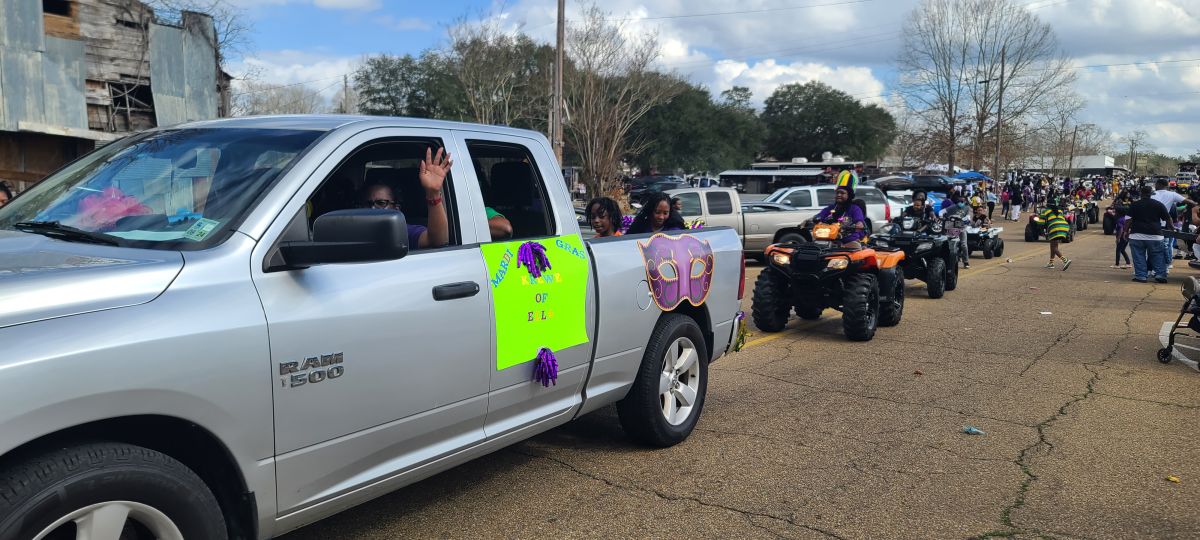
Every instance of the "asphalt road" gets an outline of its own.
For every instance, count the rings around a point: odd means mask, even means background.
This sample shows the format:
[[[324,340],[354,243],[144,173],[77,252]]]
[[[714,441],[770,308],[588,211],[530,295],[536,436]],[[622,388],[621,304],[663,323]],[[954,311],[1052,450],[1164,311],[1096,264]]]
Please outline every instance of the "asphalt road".
[[[703,417],[689,441],[667,450],[649,450],[634,445],[623,435],[612,409],[602,411],[288,535],[289,540],[324,539],[600,537],[641,538],[961,538],[987,536],[1078,538],[1200,538],[1200,391],[1200,374],[1176,362],[1166,366],[1155,361],[1159,328],[1178,314],[1180,277],[1197,273],[1178,263],[1168,285],[1131,283],[1129,271],[1110,270],[1114,242],[1095,225],[1063,249],[1075,261],[1068,271],[1044,269],[1048,245],[1021,242],[1020,228],[1006,221],[1007,259],[976,260],[955,290],[939,300],[929,300],[921,283],[910,280],[904,319],[898,327],[881,329],[871,343],[846,342],[836,311],[811,324],[794,320],[783,333],[752,336],[748,348],[713,365]],[[963,434],[966,425],[978,427],[985,435]]]

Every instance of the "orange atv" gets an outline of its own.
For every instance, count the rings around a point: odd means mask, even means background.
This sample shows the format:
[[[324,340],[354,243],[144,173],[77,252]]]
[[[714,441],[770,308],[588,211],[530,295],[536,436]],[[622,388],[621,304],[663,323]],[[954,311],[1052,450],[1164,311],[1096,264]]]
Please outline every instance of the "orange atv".
[[[765,251],[767,265],[757,279],[752,299],[752,312],[755,325],[765,332],[778,332],[784,328],[793,309],[800,318],[811,320],[819,319],[826,307],[842,311],[843,332],[852,341],[867,341],[872,339],[878,326],[894,326],[900,322],[904,301],[904,279],[898,265],[904,258],[904,252],[897,250],[880,250],[864,247],[843,247],[839,241],[840,227],[836,224],[817,224],[801,232],[807,240],[772,244]]]

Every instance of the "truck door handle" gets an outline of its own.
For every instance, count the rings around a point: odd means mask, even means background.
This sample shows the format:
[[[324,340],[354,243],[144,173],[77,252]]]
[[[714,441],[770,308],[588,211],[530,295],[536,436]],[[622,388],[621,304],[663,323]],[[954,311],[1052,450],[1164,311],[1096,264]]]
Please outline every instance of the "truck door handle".
[[[462,298],[466,298],[474,296],[480,292],[480,287],[478,283],[470,281],[440,285],[433,288],[433,296],[436,301],[444,301]]]

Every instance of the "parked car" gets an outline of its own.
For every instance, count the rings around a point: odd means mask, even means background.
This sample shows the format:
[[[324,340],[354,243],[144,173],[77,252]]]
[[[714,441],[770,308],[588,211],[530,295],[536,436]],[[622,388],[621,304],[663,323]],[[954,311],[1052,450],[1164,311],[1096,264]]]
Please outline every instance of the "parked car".
[[[823,208],[833,203],[835,186],[831,185],[814,185],[812,186],[797,186],[778,189],[766,198],[764,202],[778,202],[801,210],[812,210],[814,215]],[[855,191],[855,196],[866,203],[869,222],[868,226],[874,231],[889,223],[893,210],[882,191],[874,187],[866,186],[859,186]]]
[[[807,209],[798,209],[777,203],[742,203],[736,190],[732,188],[687,188],[668,191],[668,195],[679,198],[683,208],[681,214],[687,222],[702,221],[705,227],[732,227],[742,239],[745,256],[757,259],[763,259],[765,248],[774,243],[800,240],[801,223],[817,214],[817,210]]]
[[[651,193],[662,192],[688,186],[685,183],[672,180],[649,183],[629,190],[630,199],[640,201],[647,195]]]
[[[725,355],[738,332],[744,268],[738,236],[727,228],[580,241],[580,223],[548,141],[540,133],[494,126],[382,117],[293,116],[216,120],[155,129],[104,146],[37,184],[0,210],[0,365],[4,383],[0,427],[0,539],[76,537],[76,523],[104,523],[99,537],[116,538],[124,530],[162,538],[213,539],[274,537],[615,403],[627,434],[649,446],[669,446],[687,438],[704,408],[709,363]],[[442,148],[455,158],[442,190],[431,195],[416,168]],[[511,241],[492,241],[485,207],[505,215],[513,230]],[[544,254],[551,264],[541,276],[515,261],[525,251]],[[449,245],[429,238],[442,235],[440,206],[446,209]]]

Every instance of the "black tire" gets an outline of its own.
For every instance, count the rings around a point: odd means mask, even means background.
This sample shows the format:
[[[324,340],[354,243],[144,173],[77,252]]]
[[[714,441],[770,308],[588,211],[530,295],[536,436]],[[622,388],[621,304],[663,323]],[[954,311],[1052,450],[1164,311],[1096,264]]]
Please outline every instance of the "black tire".
[[[685,440],[691,433],[702,412],[706,394],[709,357],[702,331],[692,318],[678,314],[666,314],[659,322],[651,336],[636,379],[627,396],[616,404],[621,425],[630,437],[642,444],[658,447],[669,447]],[[676,426],[668,422],[662,411],[662,403],[659,391],[659,382],[668,349],[680,338],[686,338],[691,341],[699,357],[697,361],[699,378],[695,401],[688,417]]]
[[[1170,363],[1171,359],[1172,347],[1166,347],[1160,348],[1157,352],[1157,358],[1160,362],[1165,364]]]
[[[805,237],[798,232],[790,232],[784,234],[780,236],[777,243],[805,242]]]
[[[1082,231],[1086,229],[1086,220],[1080,219],[1078,214],[1075,214],[1074,226],[1075,225],[1074,229],[1078,231]]]
[[[1098,206],[1092,208],[1089,212],[1089,223],[1093,224],[1098,223],[1100,219],[1099,216],[1099,211]]]
[[[993,248],[995,241],[994,239],[986,239],[982,244],[982,254],[985,259],[989,259],[993,258]]]
[[[814,302],[801,298],[794,307],[794,311],[798,317],[804,320],[815,320],[820,319],[824,311],[824,307]]]
[[[1036,242],[1039,236],[1033,224],[1031,223],[1026,225],[1025,229],[1024,238],[1026,242]]]
[[[947,269],[943,259],[939,257],[933,257],[928,260],[925,280],[927,287],[929,297],[935,299],[941,298],[944,294],[945,290]]]
[[[996,238],[996,242],[997,242],[994,254],[995,257],[1002,257],[1004,250],[1004,240],[1001,238]]]
[[[898,268],[894,268],[879,271],[879,285],[880,293],[878,327],[890,327],[899,324],[902,318],[904,305],[905,285],[904,279]]]
[[[32,538],[61,518],[92,505],[113,501],[127,501],[149,506],[166,516],[185,537],[221,540],[228,538],[225,521],[217,501],[204,481],[185,465],[165,454],[143,447],[111,442],[97,442],[60,448],[17,461],[0,471],[0,540],[24,540]],[[126,521],[126,532],[132,530]],[[64,527],[72,527],[69,521]]]
[[[842,320],[844,334],[852,341],[868,341],[873,338],[878,324],[880,299],[877,279],[875,275],[862,273],[849,276],[844,281]]]
[[[946,259],[946,275],[944,289],[946,291],[952,291],[957,288],[958,276],[960,269],[958,258]]]
[[[1067,235],[1063,242],[1065,243],[1069,243],[1073,242],[1075,234],[1075,230],[1072,229],[1068,230]]]
[[[1116,221],[1114,217],[1106,213],[1103,218],[1102,228],[1105,235],[1115,235],[1115,229]]]
[[[752,316],[756,327],[765,332],[779,332],[786,326],[791,309],[788,279],[778,271],[772,268],[764,268],[756,280],[752,300]]]

